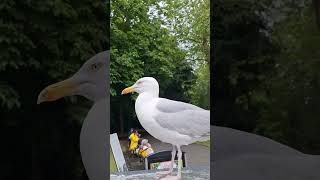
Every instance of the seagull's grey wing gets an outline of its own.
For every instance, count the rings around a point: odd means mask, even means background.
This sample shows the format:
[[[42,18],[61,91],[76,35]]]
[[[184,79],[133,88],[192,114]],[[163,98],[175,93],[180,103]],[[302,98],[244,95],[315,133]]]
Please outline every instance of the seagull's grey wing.
[[[193,105],[181,102],[164,99],[160,99],[157,103],[156,107],[159,113],[154,117],[158,124],[164,128],[174,131],[178,132],[182,134],[190,136],[194,138],[204,138],[210,136],[210,111],[205,110]]]
[[[156,106],[156,107],[159,111],[169,113],[173,113],[186,110],[203,110],[203,109],[194,105],[178,101],[175,101],[163,98],[159,98],[158,102]]]

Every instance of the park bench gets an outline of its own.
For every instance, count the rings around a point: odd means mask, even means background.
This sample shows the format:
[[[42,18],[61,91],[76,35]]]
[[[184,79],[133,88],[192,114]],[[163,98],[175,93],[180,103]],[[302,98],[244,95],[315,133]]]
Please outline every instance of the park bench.
[[[171,156],[172,158],[171,151],[159,151],[161,152],[156,152],[152,154],[145,158],[145,170],[152,170],[159,169],[168,168],[171,162]],[[182,152],[182,167],[187,167],[186,153],[184,152]],[[176,153],[175,160],[175,164],[177,165],[178,158],[177,155],[177,151]]]

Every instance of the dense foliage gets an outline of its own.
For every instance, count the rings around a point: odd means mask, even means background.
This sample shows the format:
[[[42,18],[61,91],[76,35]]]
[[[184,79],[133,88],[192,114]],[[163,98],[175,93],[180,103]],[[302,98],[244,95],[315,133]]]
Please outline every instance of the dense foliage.
[[[1,179],[13,179],[12,176],[23,175],[25,179],[32,174],[32,180],[48,179],[86,179],[79,151],[79,137],[81,122],[87,110],[88,102],[81,98],[77,104],[77,109],[73,108],[70,101],[60,100],[51,104],[36,105],[38,93],[46,86],[70,76],[79,68],[82,63],[95,54],[106,49],[108,45],[108,5],[100,1],[52,1],[48,0],[36,1],[17,1],[3,0],[0,5],[0,104],[1,132],[4,154],[12,154],[12,156],[5,155],[1,161],[2,172]],[[30,165],[32,160],[32,168]]]
[[[249,0],[243,1],[235,0],[223,1],[217,0],[213,8],[215,23],[215,59],[213,63],[214,69],[213,75],[216,82],[214,89],[214,124],[231,127],[267,136],[307,153],[320,154],[320,135],[318,130],[320,126],[318,109],[320,95],[319,76],[320,68],[319,63],[320,31],[316,23],[314,9],[310,1],[253,1]]]
[[[320,106],[320,53],[319,49],[320,45],[320,30],[316,25],[312,7],[307,7],[299,14],[293,15],[288,17],[285,22],[276,25],[273,35],[273,42],[279,47],[281,52],[274,57],[276,62],[275,67],[272,71],[267,81],[263,83],[267,86],[269,94],[264,94],[264,99],[268,99],[268,101],[257,99],[256,102],[264,107],[263,109],[255,131],[262,134],[273,138],[290,145],[305,152],[316,153],[320,153],[320,140],[319,127],[320,127],[318,106]]]

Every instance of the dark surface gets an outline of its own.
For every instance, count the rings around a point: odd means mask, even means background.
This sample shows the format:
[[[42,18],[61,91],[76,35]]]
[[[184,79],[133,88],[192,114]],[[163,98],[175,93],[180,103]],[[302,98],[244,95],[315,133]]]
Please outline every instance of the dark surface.
[[[219,127],[215,126],[211,126],[212,137],[211,146],[212,149],[211,154],[211,170],[213,179],[222,180],[257,180],[255,179],[264,180],[282,180],[286,179],[295,180],[316,180],[320,179],[319,166],[320,168],[320,156],[304,154],[289,147],[276,142],[264,137],[228,128]]]
[[[211,126],[211,129],[213,141],[211,141],[213,149],[213,156],[212,156],[215,161],[223,160],[229,158],[236,157],[240,155],[249,154],[247,155],[258,154],[278,155],[283,156],[292,156],[303,155],[303,153],[284,145],[265,137],[233,129],[229,128],[215,126]]]

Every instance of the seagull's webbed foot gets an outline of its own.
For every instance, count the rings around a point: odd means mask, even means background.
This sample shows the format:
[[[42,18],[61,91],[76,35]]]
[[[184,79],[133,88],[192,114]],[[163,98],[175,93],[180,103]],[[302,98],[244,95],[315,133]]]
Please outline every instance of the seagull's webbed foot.
[[[170,171],[164,171],[156,172],[156,174],[157,178],[161,179],[167,176],[173,172],[169,170]]]

